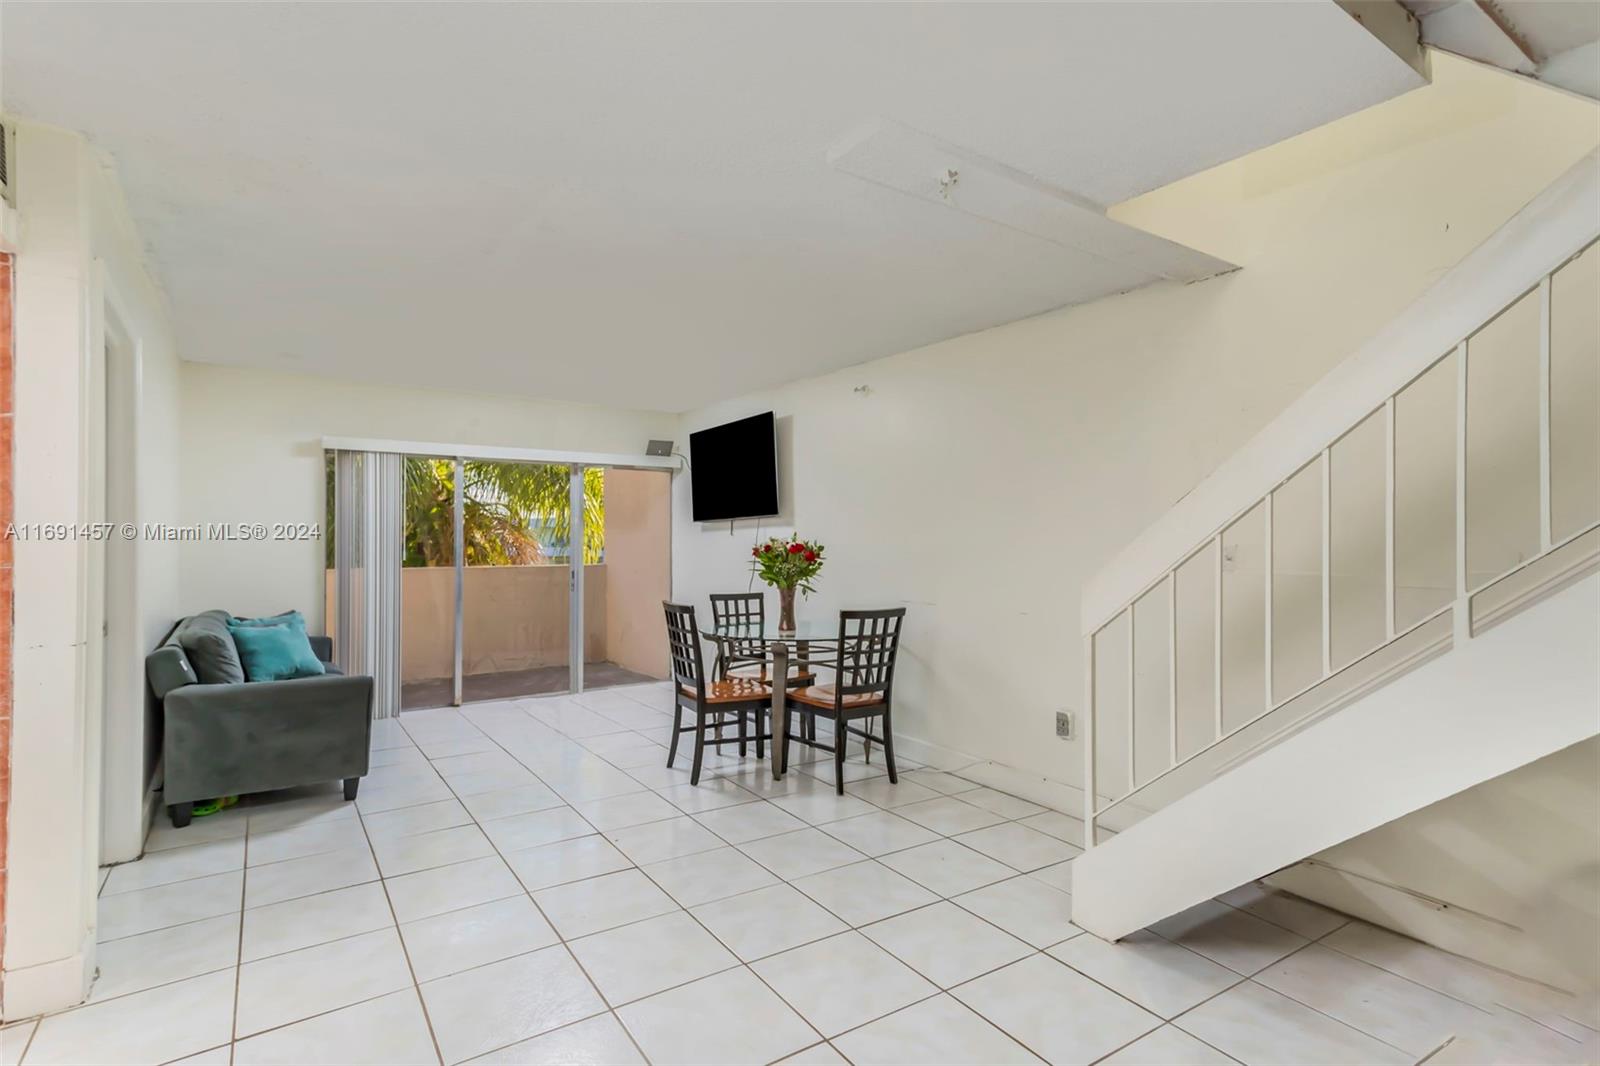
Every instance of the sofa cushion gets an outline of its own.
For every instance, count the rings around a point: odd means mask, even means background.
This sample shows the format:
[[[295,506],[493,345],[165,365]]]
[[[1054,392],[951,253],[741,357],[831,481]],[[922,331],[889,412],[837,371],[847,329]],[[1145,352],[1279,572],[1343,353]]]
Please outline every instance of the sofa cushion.
[[[234,639],[228,627],[229,615],[226,611],[212,610],[187,618],[178,628],[175,637],[192,666],[200,682],[206,684],[234,684],[244,682],[246,675]]]
[[[246,680],[253,682],[270,681],[322,675],[326,669],[313,651],[302,624],[299,628],[287,622],[276,625],[241,625],[230,622],[229,628],[243,664]]]

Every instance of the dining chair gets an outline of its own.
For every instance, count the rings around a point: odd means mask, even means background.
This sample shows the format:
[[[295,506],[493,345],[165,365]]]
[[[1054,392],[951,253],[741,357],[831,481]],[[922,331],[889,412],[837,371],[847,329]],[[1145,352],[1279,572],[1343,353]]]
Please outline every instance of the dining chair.
[[[760,593],[736,593],[732,594],[710,594],[713,625],[718,631],[748,626],[756,635],[763,631],[765,596]],[[742,639],[719,642],[717,655],[713,671],[719,679],[727,676],[728,670],[750,663],[762,663],[761,677],[765,674],[764,666],[767,654],[764,640],[758,636],[751,639]]]
[[[749,717],[755,720],[754,740],[758,759],[764,756],[764,741],[770,739],[770,732],[763,732],[762,713],[771,709],[771,688],[763,681],[748,677],[707,678],[694,607],[663,601],[675,695],[674,724],[667,762],[669,769],[674,763],[681,734],[691,732],[696,736],[691,772],[691,784],[699,784],[705,747],[737,743],[741,757],[747,753]],[[737,719],[737,736],[724,739],[720,728],[730,715]],[[687,708],[694,716],[694,724],[683,726],[683,713]],[[717,733],[708,739],[707,724],[717,727]]]
[[[834,753],[836,793],[843,795],[845,753],[849,735],[858,735],[868,744],[875,739],[881,743],[890,783],[898,783],[892,740],[892,688],[900,634],[906,609],[841,611],[836,660],[828,664],[836,670],[832,684],[813,685],[790,692],[787,699],[790,706],[813,722],[820,717],[833,722],[833,744],[827,745],[805,736],[794,738],[810,747]],[[872,735],[871,720],[881,718],[881,735]],[[850,723],[864,722],[860,729]]]

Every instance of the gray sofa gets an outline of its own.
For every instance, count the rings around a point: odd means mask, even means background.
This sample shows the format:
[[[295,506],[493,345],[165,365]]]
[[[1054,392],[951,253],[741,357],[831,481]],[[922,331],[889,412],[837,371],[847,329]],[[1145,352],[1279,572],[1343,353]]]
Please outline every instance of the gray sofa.
[[[370,677],[345,675],[331,663],[332,641],[325,637],[310,637],[311,646],[328,671],[325,675],[277,681],[206,683],[204,679],[231,676],[232,667],[212,661],[213,653],[233,654],[225,626],[227,612],[213,611],[182,620],[146,660],[147,679],[163,713],[164,798],[174,827],[189,825],[195,800],[263,792],[342,778],[346,800],[353,800],[369,765],[373,682]]]

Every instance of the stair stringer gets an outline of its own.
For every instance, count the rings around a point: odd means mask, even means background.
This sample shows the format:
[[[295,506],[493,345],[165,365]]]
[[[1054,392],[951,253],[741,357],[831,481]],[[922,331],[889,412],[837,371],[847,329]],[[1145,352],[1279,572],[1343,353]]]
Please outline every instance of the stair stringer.
[[[1600,573],[1583,579],[1421,666],[1235,768],[1082,854],[1073,863],[1073,921],[1090,932],[1113,941],[1211,898],[1600,732]]]

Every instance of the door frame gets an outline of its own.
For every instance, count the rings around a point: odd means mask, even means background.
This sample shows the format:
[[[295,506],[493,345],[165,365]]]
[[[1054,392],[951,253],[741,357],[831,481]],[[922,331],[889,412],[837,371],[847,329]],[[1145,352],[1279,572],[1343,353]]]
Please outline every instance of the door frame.
[[[101,309],[90,336],[85,487],[90,520],[116,523],[118,534],[90,544],[86,609],[85,688],[94,747],[89,775],[101,786],[92,803],[99,814],[91,849],[101,864],[126,861],[139,857],[154,807],[147,766],[148,723],[139,626],[137,575],[140,543],[119,533],[124,524],[138,522],[137,489],[143,357],[142,344],[102,259],[95,261],[93,303]]]

